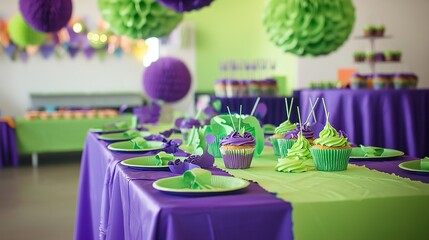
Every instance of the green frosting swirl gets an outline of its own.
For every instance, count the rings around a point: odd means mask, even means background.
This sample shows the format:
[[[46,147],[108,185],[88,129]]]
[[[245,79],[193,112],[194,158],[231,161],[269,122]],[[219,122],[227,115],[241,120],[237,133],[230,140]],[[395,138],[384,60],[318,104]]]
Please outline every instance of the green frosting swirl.
[[[277,171],[294,173],[307,172],[305,171],[315,170],[315,164],[314,164],[310,150],[309,150],[311,146],[308,140],[299,133],[297,141],[288,151],[288,153],[286,157],[278,160],[278,164],[275,166],[275,170]]]
[[[287,132],[287,131],[294,130],[296,128],[296,124],[291,123],[289,120],[286,120],[277,127],[276,127],[274,132],[276,133],[274,134],[283,134]]]
[[[349,144],[346,138],[339,136],[338,132],[331,126],[329,122],[327,122],[324,128],[319,134],[319,138],[315,139],[314,142],[315,144],[320,145],[331,147],[340,147],[349,146]]]

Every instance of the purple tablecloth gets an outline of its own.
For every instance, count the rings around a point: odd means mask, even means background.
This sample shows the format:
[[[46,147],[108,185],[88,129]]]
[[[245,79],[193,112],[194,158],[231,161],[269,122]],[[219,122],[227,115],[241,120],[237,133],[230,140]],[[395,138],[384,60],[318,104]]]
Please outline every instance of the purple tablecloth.
[[[16,143],[15,129],[9,126],[7,122],[1,121],[0,122],[0,167],[5,166],[18,166],[19,162],[18,157],[18,153]]]
[[[350,160],[350,163],[361,166],[365,166],[370,169],[378,170],[378,171],[387,173],[392,174],[392,173],[398,176],[411,179],[411,180],[420,181],[425,183],[429,183],[429,174],[417,174],[417,173],[404,170],[398,167],[400,163],[413,160],[417,160],[419,158],[406,156],[401,156],[403,157],[389,158],[382,160],[379,159],[367,161],[357,160]]]
[[[291,205],[277,198],[252,182],[246,190],[236,194],[200,197],[187,197],[171,195],[159,192],[152,187],[152,181],[174,175],[167,171],[138,171],[123,166],[118,163],[127,158],[138,156],[137,154],[112,152],[106,149],[107,143],[96,139],[96,134],[89,133],[86,141],[82,159],[75,234],[75,239],[212,239],[292,239]],[[228,175],[218,169],[213,169],[213,175]]]
[[[416,156],[420,157],[429,156],[429,125],[427,121],[429,118],[429,90],[424,89],[418,90],[354,90],[335,89],[331,90],[300,90],[300,105],[303,112],[308,112],[310,108],[309,101],[309,96],[313,99],[320,97],[324,97],[330,116],[330,122],[335,128],[343,130],[349,135],[349,140],[354,143],[395,149],[400,150],[411,156]],[[320,124],[315,129],[316,132],[320,131],[326,121],[324,116],[322,103],[316,107],[316,115]]]
[[[286,110],[284,97],[261,97],[260,102],[266,104],[267,108],[267,114],[261,119],[262,123],[267,124],[273,124],[277,126],[281,123],[286,120]],[[242,104],[242,112],[245,114],[250,114],[254,105],[256,101],[257,97],[234,97],[230,98],[224,97],[216,97],[212,96],[212,100],[217,99],[221,101],[222,105],[220,113],[228,114],[227,107],[228,105],[232,112],[239,112],[240,106]],[[295,122],[298,121],[296,110],[292,111],[291,120]],[[296,109],[299,103],[299,99],[294,98],[293,109]],[[288,98],[289,103],[292,98]]]

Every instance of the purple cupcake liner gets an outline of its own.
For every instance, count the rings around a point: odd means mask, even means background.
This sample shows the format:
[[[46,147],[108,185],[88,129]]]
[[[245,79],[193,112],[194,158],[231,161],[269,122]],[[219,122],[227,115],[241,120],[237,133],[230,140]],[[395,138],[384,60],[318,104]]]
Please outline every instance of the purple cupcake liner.
[[[250,168],[251,163],[253,158],[254,148],[250,149],[246,149],[230,150],[221,150],[223,160],[226,168],[235,169],[245,169]]]

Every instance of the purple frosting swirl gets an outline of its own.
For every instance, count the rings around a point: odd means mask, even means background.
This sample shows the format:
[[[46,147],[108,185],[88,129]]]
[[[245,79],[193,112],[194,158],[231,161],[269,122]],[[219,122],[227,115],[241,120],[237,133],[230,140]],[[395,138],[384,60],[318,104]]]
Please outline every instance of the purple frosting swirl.
[[[183,120],[180,126],[182,128],[189,129],[195,126],[197,128],[201,126],[200,122],[197,120],[192,118],[188,118],[190,119]]]
[[[338,133],[340,137],[348,138],[348,136],[346,132],[342,130],[339,130]]]
[[[221,139],[220,144],[221,146],[226,145],[231,145],[240,146],[249,145],[254,146],[256,145],[255,140],[251,133],[245,131],[242,137],[238,132],[234,131],[233,132]]]
[[[298,124],[297,124],[295,129],[287,132],[286,133],[284,138],[287,139],[297,139],[301,129],[300,130],[301,126]],[[313,139],[314,137],[314,133],[307,124],[302,127],[302,135],[307,139]]]

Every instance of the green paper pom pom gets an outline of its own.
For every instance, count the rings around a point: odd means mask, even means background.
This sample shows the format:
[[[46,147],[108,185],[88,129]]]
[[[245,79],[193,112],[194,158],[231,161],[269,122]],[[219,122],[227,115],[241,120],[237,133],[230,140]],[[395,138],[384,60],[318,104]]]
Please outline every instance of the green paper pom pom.
[[[155,0],[126,0],[98,0],[98,5],[104,20],[110,24],[111,31],[119,35],[123,35],[135,39],[146,39],[152,37],[162,37],[168,35],[179,24],[183,17],[183,15],[163,6]]]
[[[288,52],[301,56],[311,56],[326,55],[340,47],[348,38],[352,30],[355,20],[355,10],[351,0],[268,0],[266,4],[264,12],[263,23],[270,40],[284,51]]]
[[[20,14],[15,14],[10,20],[7,27],[8,32],[12,41],[18,46],[24,48],[30,45],[40,45],[45,41],[46,35],[33,29],[28,25]]]

